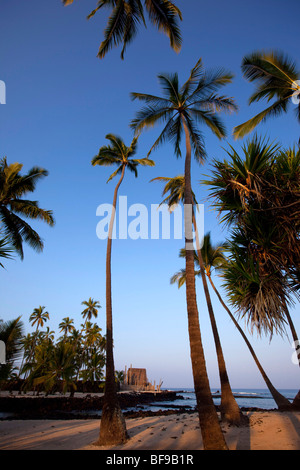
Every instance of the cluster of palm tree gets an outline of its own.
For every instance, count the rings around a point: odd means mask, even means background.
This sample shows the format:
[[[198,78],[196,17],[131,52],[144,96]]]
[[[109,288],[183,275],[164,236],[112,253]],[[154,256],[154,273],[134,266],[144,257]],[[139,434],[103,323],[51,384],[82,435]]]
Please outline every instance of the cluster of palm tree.
[[[250,325],[260,333],[264,332],[268,335],[284,332],[287,321],[291,328],[294,341],[298,340],[288,308],[299,295],[299,264],[300,260],[299,233],[299,215],[300,153],[299,149],[282,149],[276,145],[271,145],[256,136],[243,146],[243,158],[233,148],[228,153],[228,159],[222,162],[213,162],[213,176],[208,180],[214,204],[223,216],[222,220],[229,226],[230,232],[229,244],[230,256],[223,274],[224,284],[231,302],[238,309],[242,317],[246,317]]]

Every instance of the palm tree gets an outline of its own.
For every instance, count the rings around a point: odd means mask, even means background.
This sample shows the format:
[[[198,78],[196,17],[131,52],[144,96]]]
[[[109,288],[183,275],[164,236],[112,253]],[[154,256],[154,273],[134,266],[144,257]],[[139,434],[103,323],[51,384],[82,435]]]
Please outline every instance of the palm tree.
[[[184,211],[185,227],[186,259],[186,294],[189,335],[194,384],[204,448],[209,449],[214,448],[223,449],[227,448],[220,426],[211,394],[210,389],[201,337],[195,287],[194,259],[192,247],[192,222],[191,211],[193,202],[191,184],[191,163],[192,149],[196,158],[201,164],[205,157],[203,137],[197,128],[196,123],[206,124],[218,138],[225,137],[225,127],[216,113],[223,111],[231,111],[237,109],[232,99],[217,95],[215,91],[232,81],[232,75],[221,70],[205,73],[201,58],[192,70],[189,79],[180,87],[177,73],[171,74],[160,74],[158,78],[164,92],[164,98],[142,93],[132,93],[132,98],[137,99],[146,103],[131,124],[136,133],[159,122],[166,122],[165,127],[151,148],[149,153],[166,140],[174,141],[176,157],[181,157],[180,144],[183,130],[185,137],[186,148],[185,167],[185,207]]]
[[[40,306],[37,308],[35,308],[29,318],[30,323],[31,321],[31,326],[34,326],[36,323],[36,329],[32,336],[31,349],[30,353],[28,356],[28,363],[29,365],[24,370],[28,370],[29,366],[32,362],[35,354],[35,350],[38,339],[39,333],[39,328],[44,326],[44,324],[48,319],[49,321],[49,313],[46,311],[44,311],[45,307],[44,306]],[[25,376],[26,378],[26,373]]]
[[[281,52],[277,51],[256,51],[244,57],[242,64],[242,70],[246,79],[257,84],[256,90],[251,96],[249,100],[249,104],[259,101],[266,98],[268,102],[274,98],[274,102],[270,106],[246,122],[234,128],[234,134],[235,138],[241,138],[252,131],[258,124],[265,121],[270,117],[275,117],[287,111],[290,103],[293,99],[297,105],[295,109],[298,121],[300,121],[300,102],[299,98],[300,94],[300,72],[296,70],[296,67],[292,60]]]
[[[51,345],[49,350],[48,344],[44,345],[42,342],[37,349],[37,360],[33,371],[31,380],[34,386],[44,385],[43,386],[47,393],[56,386],[60,389],[63,394],[70,390],[72,395],[76,387],[74,380],[75,368],[75,355],[71,343],[60,341],[55,346]],[[46,368],[44,362],[44,361],[46,361]]]
[[[126,47],[132,42],[137,33],[139,24],[143,23],[146,28],[144,12],[146,8],[151,23],[166,34],[169,38],[172,49],[179,53],[182,41],[178,22],[178,18],[182,20],[181,12],[170,0],[144,0],[144,6],[140,0],[98,0],[98,6],[88,15],[88,19],[95,15],[97,11],[104,7],[112,9],[104,34],[104,39],[99,47],[98,57],[102,59],[112,47],[122,44],[121,58],[123,59]],[[73,0],[62,0],[65,6],[73,3]]]
[[[275,332],[283,332],[287,319],[296,345],[298,338],[288,308],[293,301],[292,295],[297,292],[297,275],[300,259],[299,236],[299,217],[300,151],[282,151],[278,145],[271,145],[256,136],[242,147],[243,158],[232,148],[228,152],[229,159],[224,161],[214,161],[212,175],[205,183],[210,186],[211,196],[214,200],[213,204],[222,216],[222,220],[232,229],[231,240],[231,258],[226,267],[224,275],[231,301],[248,319],[252,327],[271,335]]]
[[[81,302],[81,305],[83,305],[86,307],[81,313],[84,320],[85,318],[85,325],[86,323],[86,322],[91,320],[93,316],[96,318],[97,318],[99,308],[102,308],[100,304],[97,300],[95,300],[90,297],[88,301],[85,301]]]
[[[52,212],[40,208],[37,201],[31,201],[23,198],[27,193],[34,192],[37,182],[42,178],[48,175],[47,171],[41,168],[37,167],[32,168],[25,176],[19,175],[23,165],[19,163],[8,164],[5,156],[0,162],[0,221],[2,225],[2,230],[4,234],[9,240],[12,246],[23,260],[23,244],[24,241],[37,251],[42,251],[43,247],[43,242],[37,232],[31,228],[29,224],[18,215],[35,220],[39,219],[51,226],[55,225]]]
[[[121,175],[114,191],[112,212],[109,225],[106,258],[106,377],[105,392],[102,413],[99,439],[98,445],[115,444],[125,442],[128,437],[124,418],[118,401],[115,380],[115,374],[113,350],[113,333],[112,310],[111,275],[111,257],[113,228],[117,201],[118,190],[123,180],[126,169],[133,172],[137,178],[137,169],[138,165],[154,166],[154,162],[147,158],[137,159],[131,158],[136,154],[137,148],[137,138],[133,139],[129,147],[127,147],[121,138],[113,134],[105,135],[111,144],[100,148],[98,153],[92,160],[92,165],[106,166],[117,165],[117,169],[112,173],[108,180],[109,181],[114,177],[119,174]]]
[[[204,237],[202,245],[201,252],[204,263],[205,273],[208,278],[210,283],[220,302],[244,340],[267,386],[271,394],[279,409],[281,410],[290,408],[290,402],[282,395],[278,392],[271,382],[258,359],[252,346],[244,332],[226,304],[225,303],[220,293],[213,282],[212,275],[212,270],[220,270],[224,269],[224,264],[226,267],[226,259],[224,253],[227,247],[226,244],[212,245],[210,233],[207,233]],[[181,271],[173,275],[171,279],[171,283],[177,282],[179,288],[185,283],[185,271],[181,269]],[[195,253],[195,260],[196,264],[199,264],[199,259],[197,253]],[[182,249],[179,256],[184,257],[184,253]],[[196,273],[200,275],[200,269]]]
[[[29,322],[30,321],[32,326],[34,326],[36,323],[36,332],[38,331],[40,327],[43,327],[45,322],[48,320],[49,320],[49,313],[46,311],[44,311],[45,307],[44,306],[40,306],[37,308],[35,308],[29,318]]]
[[[240,424],[243,418],[233,394],[230,384],[222,348],[217,326],[214,313],[210,295],[205,274],[205,267],[199,241],[197,225],[193,207],[193,213],[192,215],[194,228],[196,235],[196,244],[199,266],[200,264],[200,272],[211,324],[215,343],[218,362],[221,387],[221,411],[222,419],[236,425]],[[163,195],[170,194],[164,199],[163,203],[168,201],[169,206],[171,210],[173,205],[177,205],[180,201],[184,202],[184,176],[180,175],[174,178],[159,177],[152,180],[167,181],[163,191]],[[193,206],[198,203],[193,192]],[[185,249],[183,253],[185,257]]]

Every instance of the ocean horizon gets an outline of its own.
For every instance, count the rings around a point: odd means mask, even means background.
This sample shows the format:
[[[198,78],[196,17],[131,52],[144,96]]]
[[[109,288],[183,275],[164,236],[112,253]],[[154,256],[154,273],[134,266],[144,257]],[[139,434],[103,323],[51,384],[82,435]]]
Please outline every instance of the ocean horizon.
[[[268,389],[254,388],[233,388],[232,391],[240,408],[245,407],[267,409],[276,409],[277,405]],[[195,408],[196,404],[196,398],[193,388],[185,387],[178,387],[174,388],[166,388],[161,390],[168,390],[177,392],[179,397],[183,397],[175,400],[156,403],[144,406],[145,410],[157,411],[160,409],[170,409],[176,407]],[[281,394],[292,402],[297,394],[299,390],[295,389],[277,389]],[[219,398],[221,388],[212,388],[211,391],[215,405],[220,405],[221,401],[220,396]]]

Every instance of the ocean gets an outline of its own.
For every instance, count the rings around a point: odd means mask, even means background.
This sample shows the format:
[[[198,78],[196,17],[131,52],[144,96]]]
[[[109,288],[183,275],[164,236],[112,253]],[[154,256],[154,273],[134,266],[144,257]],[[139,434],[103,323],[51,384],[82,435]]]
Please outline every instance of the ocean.
[[[268,389],[232,389],[233,393],[240,408],[245,407],[254,407],[268,410],[269,409],[276,409],[277,406]],[[173,401],[157,402],[152,404],[138,405],[138,408],[145,411],[153,411],[173,409],[182,407],[194,409],[196,405],[196,400],[194,390],[190,388],[171,388],[168,390],[176,391],[179,397],[183,397]],[[278,391],[292,402],[299,390],[294,389],[282,389]],[[220,393],[219,389],[211,389],[215,405],[220,405],[221,400],[219,397]]]

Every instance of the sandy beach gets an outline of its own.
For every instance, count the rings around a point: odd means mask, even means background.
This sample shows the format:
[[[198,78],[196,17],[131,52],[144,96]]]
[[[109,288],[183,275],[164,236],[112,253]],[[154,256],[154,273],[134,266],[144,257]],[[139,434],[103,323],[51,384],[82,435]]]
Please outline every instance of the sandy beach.
[[[172,451],[189,450],[203,450],[198,418],[196,413],[190,414],[185,413],[163,416],[155,416],[130,419],[126,419],[127,428],[130,438],[127,443],[121,446],[107,447],[100,447],[93,445],[97,438],[99,430],[100,420],[95,419],[81,420],[4,420],[0,422],[0,450],[122,450],[126,451],[151,450],[168,450]],[[300,450],[300,412],[288,412],[266,411],[252,412],[243,412],[249,419],[249,425],[241,427],[234,427],[222,423],[222,427],[229,450]]]

